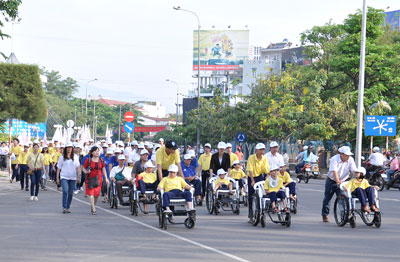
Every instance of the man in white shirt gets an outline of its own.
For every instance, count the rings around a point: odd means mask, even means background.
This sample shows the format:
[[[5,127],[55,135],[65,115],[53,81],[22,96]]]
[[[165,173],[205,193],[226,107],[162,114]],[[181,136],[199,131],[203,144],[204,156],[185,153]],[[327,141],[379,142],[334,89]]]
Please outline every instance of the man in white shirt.
[[[282,155],[278,153],[278,150],[279,146],[277,142],[273,141],[270,144],[270,151],[265,154],[265,156],[268,160],[270,166],[281,166],[284,164],[284,160]]]
[[[384,165],[385,159],[384,155],[378,151],[380,151],[380,148],[378,147],[374,147],[373,150],[373,152],[368,159],[370,164],[370,165],[366,170],[368,175],[370,173],[368,172],[374,171],[378,168],[382,167]]]
[[[122,186],[127,186],[132,187],[132,183],[131,181],[132,179],[131,170],[124,165],[125,161],[125,156],[122,154],[118,156],[118,166],[113,167],[110,172],[110,178],[116,185],[117,193],[120,203],[123,203]]]
[[[340,188],[340,184],[346,180],[349,176],[350,172],[354,172],[356,169],[355,160],[351,157],[353,154],[348,146],[343,146],[338,149],[339,153],[331,158],[329,167],[328,176],[326,180],[324,197],[322,207],[322,216],[323,222],[329,222],[328,216],[330,207],[330,201],[335,193],[338,195],[343,194],[343,192]]]

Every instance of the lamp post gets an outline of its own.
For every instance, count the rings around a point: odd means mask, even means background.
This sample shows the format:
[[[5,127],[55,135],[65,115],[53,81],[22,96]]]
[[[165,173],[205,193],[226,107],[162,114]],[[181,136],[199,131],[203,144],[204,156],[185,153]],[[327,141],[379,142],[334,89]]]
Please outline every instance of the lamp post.
[[[366,0],[363,0],[362,26],[361,35],[361,39],[360,62],[359,80],[358,95],[357,122],[356,145],[356,153],[355,157],[356,164],[359,168],[361,165],[361,161],[362,141],[363,119],[363,110],[364,86],[365,64],[365,60],[366,38],[366,25],[367,19]]]
[[[183,11],[188,12],[192,14],[196,17],[198,23],[197,32],[197,53],[198,63],[197,73],[198,83],[197,87],[198,107],[199,110],[200,106],[200,21],[198,15],[194,12],[190,10],[184,9],[183,9],[179,6],[174,6],[173,9],[179,11]],[[198,121],[197,128],[197,154],[199,154],[200,146],[200,141],[199,116],[197,120]]]
[[[179,107],[179,87],[178,83],[169,79],[166,79],[167,82],[170,82],[175,84],[177,88],[177,94],[176,109],[176,125],[178,125],[178,121]]]
[[[87,87],[90,82],[96,81],[99,79],[95,78],[91,80],[89,80],[86,84],[86,105],[85,109],[86,107],[85,111],[86,109],[85,114],[87,118],[88,99],[88,96]]]

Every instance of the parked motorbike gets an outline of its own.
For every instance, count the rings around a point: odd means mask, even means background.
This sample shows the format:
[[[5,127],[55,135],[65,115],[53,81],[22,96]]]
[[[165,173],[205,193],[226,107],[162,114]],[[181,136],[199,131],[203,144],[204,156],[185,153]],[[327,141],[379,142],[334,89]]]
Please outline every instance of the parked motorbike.
[[[386,189],[389,190],[391,189],[389,188],[398,188],[400,191],[400,170],[397,170],[392,176],[390,182],[387,182],[386,185]]]

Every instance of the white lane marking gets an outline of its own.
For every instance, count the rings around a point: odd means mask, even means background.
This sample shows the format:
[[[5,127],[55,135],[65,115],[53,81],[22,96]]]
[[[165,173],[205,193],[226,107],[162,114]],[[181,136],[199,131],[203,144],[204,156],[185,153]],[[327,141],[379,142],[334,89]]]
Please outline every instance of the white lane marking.
[[[389,201],[400,202],[400,200],[399,199],[385,198],[379,197],[380,200]],[[310,189],[302,188],[298,188],[298,189],[306,191],[311,191],[320,192],[324,192],[324,190]]]
[[[202,248],[222,255],[228,257],[237,261],[246,262],[250,262],[250,261],[231,254],[225,252],[206,245],[200,243],[189,239],[160,229],[131,218],[125,216],[115,212],[97,206],[96,209],[99,209],[103,211],[114,215],[127,220],[143,226],[153,230],[170,236],[181,240]],[[77,201],[86,205],[90,206],[90,203],[81,200],[75,197],[72,198]],[[63,192],[60,192],[52,188],[49,187],[47,188],[51,190],[57,192],[61,194]]]

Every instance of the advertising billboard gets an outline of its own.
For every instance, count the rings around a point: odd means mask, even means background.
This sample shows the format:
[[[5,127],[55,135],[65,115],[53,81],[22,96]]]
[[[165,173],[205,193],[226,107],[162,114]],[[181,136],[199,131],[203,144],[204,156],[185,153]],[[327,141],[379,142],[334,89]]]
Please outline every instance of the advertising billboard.
[[[391,30],[400,31],[400,10],[395,11],[387,12],[385,14],[385,25],[388,25],[393,29]]]
[[[31,124],[26,122],[22,120],[12,119],[12,126],[11,130],[12,136],[18,136],[24,133],[25,132],[26,134],[30,134],[31,137],[36,137],[43,138],[47,132],[47,128],[46,123],[37,123]],[[9,121],[6,121],[4,124],[5,127],[2,133],[8,133],[9,127]]]
[[[200,30],[200,70],[205,71],[211,71],[220,70],[231,71],[240,69],[240,64],[243,64],[243,60],[248,57],[249,39],[249,30]],[[193,36],[193,69],[194,71],[198,70],[198,37],[197,30],[195,30]]]

